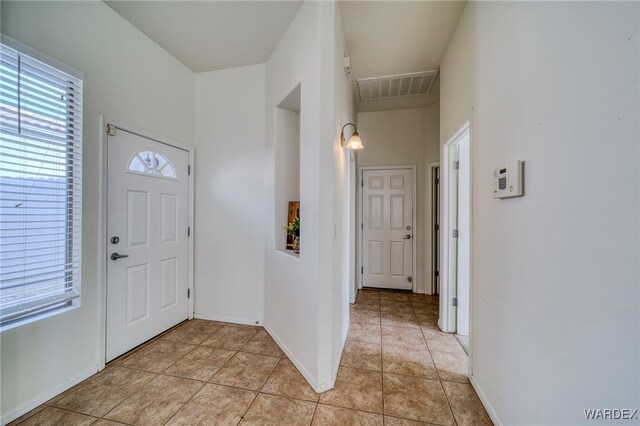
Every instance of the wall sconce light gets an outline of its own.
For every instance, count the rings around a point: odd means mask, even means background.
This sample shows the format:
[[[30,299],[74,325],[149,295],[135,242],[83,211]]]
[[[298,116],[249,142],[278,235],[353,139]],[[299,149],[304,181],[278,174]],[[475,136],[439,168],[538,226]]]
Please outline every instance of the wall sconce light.
[[[346,148],[352,150],[360,150],[364,148],[360,137],[357,131],[357,127],[352,123],[347,123],[342,127],[341,136],[341,145]],[[351,125],[354,127],[354,131],[348,142],[345,145],[345,141],[344,128],[349,125]]]

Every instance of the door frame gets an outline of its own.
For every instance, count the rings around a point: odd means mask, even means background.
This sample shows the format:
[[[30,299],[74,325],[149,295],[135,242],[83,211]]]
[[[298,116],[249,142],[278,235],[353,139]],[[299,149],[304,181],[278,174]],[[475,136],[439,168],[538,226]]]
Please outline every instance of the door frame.
[[[358,177],[360,185],[358,185],[358,222],[362,223],[359,229],[356,222],[356,228],[358,235],[358,254],[357,259],[358,263],[357,268],[362,272],[363,264],[363,230],[362,226],[363,222],[363,175],[365,171],[376,170],[393,170],[408,169],[412,170],[413,180],[412,227],[413,231],[412,246],[413,255],[412,256],[412,273],[413,279],[411,291],[415,293],[418,287],[418,281],[422,278],[418,276],[417,260],[418,256],[417,251],[417,241],[420,237],[417,228],[417,199],[418,195],[417,186],[417,165],[383,165],[379,166],[358,166]],[[363,289],[363,273],[359,271],[357,281],[358,289]]]
[[[425,218],[428,223],[428,233],[430,248],[430,268],[426,268],[430,274],[429,281],[425,281],[425,285],[429,284],[430,292],[425,287],[425,293],[433,295],[438,294],[436,291],[436,284],[437,280],[435,274],[436,269],[439,273],[440,261],[440,229],[435,229],[436,223],[434,219],[437,215],[438,223],[440,219],[440,200],[441,186],[438,182],[438,194],[434,194],[434,169],[438,168],[440,174],[440,161],[426,163],[426,183],[427,187],[426,196],[430,203],[430,208],[428,214],[425,210]],[[439,178],[441,183],[441,178],[439,173]]]
[[[106,363],[107,288],[108,241],[107,228],[108,211],[107,200],[108,166],[107,162],[108,156],[107,133],[106,129],[108,124],[114,125],[118,129],[132,133],[159,143],[183,150],[188,152],[191,173],[188,177],[188,194],[189,200],[188,211],[188,221],[191,232],[188,238],[188,287],[191,296],[188,300],[188,319],[192,319],[194,310],[193,298],[194,237],[194,170],[195,148],[189,145],[138,127],[126,122],[100,114],[99,143],[99,210],[100,214],[99,221],[98,255],[100,260],[98,264],[99,272],[99,325],[100,329],[98,371],[104,370]]]
[[[442,331],[452,333],[456,331],[456,308],[452,306],[452,298],[456,296],[456,281],[451,279],[451,270],[457,266],[451,264],[449,239],[453,229],[450,210],[452,201],[450,197],[450,174],[452,170],[452,151],[458,138],[464,133],[468,131],[469,139],[469,178],[470,182],[469,209],[469,246],[469,328],[471,341],[473,319],[472,315],[473,287],[473,248],[474,244],[473,221],[473,145],[471,116],[467,116],[445,140],[442,146],[442,163],[440,167],[441,225],[440,242],[441,246],[440,255],[440,310],[438,325]],[[468,355],[471,359],[471,348]]]

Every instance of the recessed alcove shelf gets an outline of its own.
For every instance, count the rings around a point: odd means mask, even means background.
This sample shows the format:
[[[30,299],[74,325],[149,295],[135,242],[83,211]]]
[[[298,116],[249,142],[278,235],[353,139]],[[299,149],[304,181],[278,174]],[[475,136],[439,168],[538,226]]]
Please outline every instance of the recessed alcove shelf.
[[[293,250],[283,249],[276,249],[277,253],[278,252],[296,259],[298,259],[300,258],[300,254],[299,253],[295,253]]]
[[[274,216],[275,250],[296,257],[300,255],[286,249],[288,219],[287,215],[289,201],[301,201],[300,194],[300,115],[301,87],[299,83],[277,106],[275,113],[275,166]]]

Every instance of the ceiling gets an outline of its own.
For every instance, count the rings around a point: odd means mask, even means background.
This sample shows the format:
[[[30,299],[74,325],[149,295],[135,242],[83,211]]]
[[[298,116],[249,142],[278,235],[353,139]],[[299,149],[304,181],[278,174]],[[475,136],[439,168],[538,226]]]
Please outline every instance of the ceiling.
[[[108,0],[104,2],[193,71],[204,72],[266,62],[280,39],[304,2],[295,0],[271,1],[252,1]],[[439,78],[435,81],[429,95],[366,101],[360,101],[357,85],[358,79],[434,70],[438,69],[448,44],[466,3],[462,1],[357,1],[341,0],[339,6],[348,51],[351,61],[353,92],[360,111],[423,107],[439,101]]]
[[[302,5],[303,1],[129,1],[105,1],[115,11],[188,67],[195,72],[210,71],[266,62],[280,39]]]
[[[439,100],[439,79],[437,79],[429,95],[382,100],[360,101],[357,85],[358,79],[393,75],[438,69],[449,41],[455,29],[466,3],[462,1],[340,1],[339,6],[348,52],[351,62],[354,95],[359,105],[359,111],[370,111],[390,109],[422,107],[429,105]]]

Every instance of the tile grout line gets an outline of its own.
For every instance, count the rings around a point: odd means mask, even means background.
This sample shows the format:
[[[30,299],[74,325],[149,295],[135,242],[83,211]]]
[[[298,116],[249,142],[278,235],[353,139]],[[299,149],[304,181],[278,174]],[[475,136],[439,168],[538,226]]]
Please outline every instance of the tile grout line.
[[[175,377],[188,380],[198,381],[202,382],[203,381],[176,376],[171,376],[163,373],[180,360],[181,360],[201,345],[197,344],[193,348],[164,369],[159,373],[127,367],[122,365],[119,367],[133,369],[139,371],[143,371],[155,374],[157,375],[148,382],[143,385],[112,408],[100,418],[108,420],[104,417],[128,400],[136,393],[147,386],[151,382],[160,376]],[[155,341],[160,341],[162,337],[167,335],[171,331],[173,331],[184,324],[188,323],[188,320],[182,322],[169,330],[162,333],[149,341],[149,345]],[[193,396],[203,388],[207,381],[205,381],[202,385],[164,424],[170,421],[184,406]],[[146,344],[144,350],[141,346],[139,354],[149,349]],[[224,326],[212,334],[213,335],[220,331]],[[181,342],[173,342],[175,343],[188,344]],[[138,349],[134,349],[135,352]]]
[[[63,408],[55,406],[47,405],[44,409],[39,411],[24,419],[15,425],[19,425],[32,418],[47,408],[51,408],[59,410],[76,414],[81,415],[86,417],[90,417],[96,419],[92,423],[92,424],[101,419],[103,417],[97,417],[93,415],[88,414],[65,408]]]
[[[448,397],[446,393],[442,384],[442,380],[436,367],[426,338],[420,326],[420,332],[432,362],[436,371],[437,379],[433,379],[423,378],[429,380],[437,380],[444,394],[452,416],[455,424],[457,425],[457,421],[454,414]],[[381,362],[382,393],[383,417],[383,424],[386,424],[386,414],[384,408],[384,363],[382,359]],[[417,376],[411,376],[407,375],[395,374],[404,377],[411,377],[420,379],[424,379]],[[417,321],[417,315],[413,306],[413,304],[410,304],[414,316]],[[384,350],[385,345],[381,342],[381,357]],[[397,417],[397,418],[409,420],[414,420],[412,419],[408,419],[404,417]],[[389,345],[387,346],[404,347],[408,347],[406,346]],[[370,371],[372,370],[362,369],[365,370]],[[408,327],[401,327],[404,328],[410,328]],[[381,339],[382,341],[382,333],[381,335]],[[352,368],[358,368],[357,366]]]
[[[317,403],[316,401],[316,403],[314,409],[313,416],[312,414],[311,420],[309,424],[310,426],[312,425],[315,418],[316,413],[318,409],[319,403],[319,398]]]
[[[425,335],[421,328],[421,333],[426,345],[427,349],[428,350],[438,377],[438,382],[441,388],[446,400],[455,425],[459,424],[458,423],[454,414],[452,406],[448,396],[442,384],[442,380],[438,369],[435,364],[432,353]],[[415,308],[414,311],[415,314]]]
[[[208,338],[201,341],[201,343],[195,345],[193,349],[177,360],[172,364],[164,369],[161,373],[157,373],[158,375],[162,375],[170,377],[174,377],[184,379],[198,381],[203,382],[199,389],[194,392],[185,402],[164,424],[166,424],[171,421],[186,404],[203,388],[207,384],[211,384],[225,386],[218,383],[210,382],[211,379],[230,362],[253,337],[259,332],[259,328],[238,350],[235,350],[234,354],[230,356],[220,368],[208,379],[203,381],[187,378],[180,376],[175,376],[163,373],[167,370],[180,360],[181,360],[198,347],[204,347],[216,349],[231,350],[234,349],[222,348],[217,348],[208,346],[201,344],[208,340]],[[224,328],[228,324],[224,323],[226,324],[220,328],[213,333],[211,333],[211,337],[216,334]],[[246,390],[241,388],[231,386],[227,386],[228,387],[237,389]],[[257,392],[254,398],[255,399],[260,392]],[[253,402],[254,401],[248,406],[247,411]],[[188,344],[183,342],[177,342],[179,343]]]
[[[380,381],[382,396],[381,394],[382,400],[382,424],[385,425],[384,415],[385,417],[384,396],[384,357],[383,353],[384,349],[384,346],[382,342],[382,304],[380,304],[380,362]]]
[[[165,425],[173,419],[188,402],[191,401],[196,394],[207,384],[207,382],[203,382],[201,386],[189,397],[185,403],[181,405],[179,409],[174,412],[174,414],[169,417],[163,424],[164,425]]]
[[[282,360],[282,358],[281,358],[276,365],[269,375],[267,379],[263,384],[258,391],[254,391],[256,392],[256,394],[251,402],[247,407],[243,414],[242,414],[238,423],[236,424],[240,424],[244,419],[244,418],[251,407],[254,403],[255,401],[261,393],[261,391],[265,384],[266,384],[273,374],[278,365]]]

